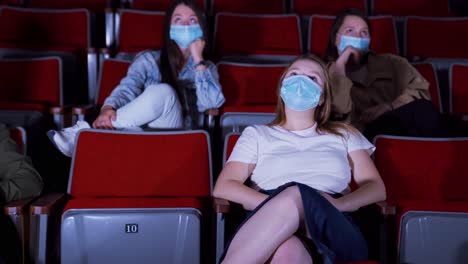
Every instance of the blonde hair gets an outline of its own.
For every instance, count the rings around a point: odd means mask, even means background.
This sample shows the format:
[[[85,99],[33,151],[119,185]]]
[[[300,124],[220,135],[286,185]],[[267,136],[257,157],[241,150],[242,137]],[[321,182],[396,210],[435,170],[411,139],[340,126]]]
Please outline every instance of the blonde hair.
[[[285,106],[280,94],[282,83],[288,71],[295,62],[303,60],[311,61],[317,63],[321,67],[324,77],[323,98],[323,102],[316,107],[314,117],[318,127],[316,129],[319,134],[329,133],[344,137],[344,136],[339,130],[342,129],[352,132],[356,131],[356,129],[344,123],[332,121],[329,120],[331,112],[331,99],[330,78],[324,62],[317,56],[310,54],[304,54],[294,59],[285,69],[280,79],[277,89],[277,97],[278,97],[276,109],[276,118],[269,124],[270,126],[279,125],[279,126],[284,125],[286,121]]]

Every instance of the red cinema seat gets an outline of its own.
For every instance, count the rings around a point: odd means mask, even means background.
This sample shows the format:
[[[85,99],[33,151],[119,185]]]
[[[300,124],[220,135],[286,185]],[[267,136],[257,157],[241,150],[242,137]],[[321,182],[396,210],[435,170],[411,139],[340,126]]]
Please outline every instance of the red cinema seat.
[[[255,124],[263,124],[271,122],[273,120],[277,102],[277,88],[279,80],[287,64],[263,64],[224,62],[223,61],[218,64],[218,71],[222,88],[226,99],[222,112],[220,124],[223,131],[223,135],[230,131],[240,131],[248,125]]]
[[[128,61],[113,59],[107,59],[102,62],[98,84],[98,92],[95,103],[91,105],[84,107],[74,107],[73,110],[76,120],[85,120],[85,116],[89,113],[94,113],[99,111],[103,104],[106,98],[110,95],[114,88],[118,86],[121,80],[126,76],[130,62]]]
[[[443,110],[438,79],[434,65],[431,63],[413,63],[413,65],[424,78],[430,83],[429,90],[431,98],[431,100],[434,104],[439,110],[441,112],[443,112]]]
[[[141,51],[148,50],[148,49],[157,50],[161,48],[163,44],[163,26],[165,14],[164,12],[133,10],[120,9],[118,14],[120,23],[116,30],[117,38],[117,49],[114,53],[121,54],[135,54]]]
[[[165,12],[169,7],[172,1],[173,0],[132,0],[128,1],[130,5],[130,8],[139,10],[156,11],[160,11]],[[207,3],[206,5],[207,0],[194,0],[197,5],[197,6],[203,9],[207,9]]]
[[[323,0],[291,0],[291,8],[292,12],[297,13],[303,16],[306,15],[320,14],[321,15],[336,15],[341,11],[347,8],[355,8],[361,10],[365,15],[367,8],[367,1],[363,0],[337,0],[333,1]]]
[[[84,103],[91,99],[87,97],[92,95],[95,88],[96,80],[97,58],[95,52],[91,47],[90,18],[89,11],[85,9],[68,9],[64,10],[19,8],[3,7],[0,12],[0,57],[7,58],[52,56],[60,56],[63,62],[64,72],[71,76],[65,82],[64,104]]]
[[[299,18],[296,14],[280,15],[253,15],[226,13],[217,13],[215,22],[214,41],[215,58],[228,57],[243,57],[276,59],[288,60],[302,53],[302,48],[300,24]]]
[[[213,14],[220,12],[242,13],[247,14],[282,14],[286,13],[286,0],[254,0],[256,1],[248,0],[211,0],[211,10]]]
[[[62,127],[63,123],[63,105],[62,70],[62,60],[58,57],[42,57],[40,58],[0,59],[0,72],[2,76],[0,79],[0,109],[18,111],[36,111],[42,113],[45,117],[52,113],[53,121],[57,127]]]
[[[409,1],[401,0],[394,0],[390,1],[386,0],[371,0],[371,15],[381,15],[404,16],[438,16],[442,17],[451,15],[449,3],[449,0],[413,0]]]
[[[450,109],[450,113],[455,115],[462,116],[466,120],[468,116],[468,64],[453,64],[450,68],[449,74],[450,90],[449,95]]]
[[[448,18],[414,17],[407,17],[405,21],[405,56],[412,60],[419,59],[437,58],[444,59],[468,59],[468,37],[464,37],[468,35],[468,18]]]
[[[456,263],[460,254],[459,249],[463,248],[468,232],[465,227],[468,222],[468,193],[465,188],[468,184],[468,166],[466,166],[466,159],[468,152],[468,138],[419,138],[388,136],[378,136],[375,141],[376,148],[375,163],[385,183],[388,203],[396,206],[396,217],[397,229],[387,233],[399,234],[398,245],[398,263]]]
[[[70,263],[79,262],[85,257],[89,263],[152,263],[156,262],[167,263],[175,262],[186,263],[207,263],[211,247],[209,231],[211,190],[212,183],[210,150],[208,133],[201,131],[153,132],[127,133],[115,131],[85,130],[79,133],[70,176],[67,196],[54,194],[42,197],[31,205],[33,231],[31,241],[32,247],[38,249],[33,256],[36,263],[54,259],[53,251],[54,247],[53,236],[60,234],[60,251],[61,263]],[[54,230],[53,219],[59,223]],[[102,157],[106,157],[106,162],[102,163]]]

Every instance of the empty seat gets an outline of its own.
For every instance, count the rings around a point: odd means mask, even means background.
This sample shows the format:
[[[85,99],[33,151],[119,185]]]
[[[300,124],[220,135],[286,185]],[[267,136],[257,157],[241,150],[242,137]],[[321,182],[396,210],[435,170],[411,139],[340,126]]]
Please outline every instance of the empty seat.
[[[218,72],[220,77],[220,81],[226,101],[222,110],[221,122],[220,123],[224,135],[229,131],[240,131],[248,125],[255,124],[264,124],[273,121],[277,100],[277,94],[278,82],[287,64],[255,64],[227,62],[221,61],[218,65]]]
[[[158,11],[164,11],[164,12],[168,9],[170,4],[173,0],[129,0],[130,8],[139,10]],[[195,2],[200,8],[205,9],[206,9],[207,5],[207,3],[206,5],[207,0],[195,0]]]
[[[63,124],[63,107],[62,68],[62,63],[60,57],[44,57],[30,59],[26,58],[22,59],[0,59],[0,72],[2,76],[0,79],[0,109],[11,110],[19,110],[38,111],[47,117],[52,110],[55,125],[60,128]]]
[[[301,36],[299,17],[293,14],[285,15],[250,15],[226,13],[218,13],[216,16],[214,38],[214,42],[215,56],[218,58],[230,56],[243,56],[262,57],[261,55],[270,58],[284,58],[288,60],[292,57],[302,53]]]
[[[385,183],[388,203],[395,205],[397,214],[397,228],[399,228],[399,263],[463,263],[467,261],[464,249],[468,233],[465,227],[468,222],[468,193],[466,189],[468,182],[468,167],[465,162],[468,154],[468,138],[436,138],[416,138],[389,136],[378,136],[375,141],[376,148],[375,163]],[[464,218],[452,212],[465,213]],[[398,230],[392,230],[388,234],[396,234]]]
[[[159,12],[121,9],[118,14],[120,22],[117,24],[119,25],[116,29],[117,48],[115,53],[135,55],[138,52],[149,49],[157,50],[163,46],[163,26],[165,14],[164,12]]]
[[[248,0],[211,0],[211,10],[213,14],[220,12],[226,12],[250,14],[279,14],[286,13],[286,0],[254,0],[256,1]]]
[[[377,53],[387,53],[398,54],[398,42],[394,19],[390,16],[377,16],[375,17],[369,17],[372,30],[372,36],[370,49]],[[330,31],[335,17],[333,16],[314,15],[310,17],[308,25],[308,51],[321,57],[325,56]]]
[[[403,0],[395,0],[391,1],[385,0],[371,0],[371,15],[382,15],[405,16],[449,16],[451,15],[449,3],[449,0],[413,0],[409,1]]]
[[[84,120],[88,114],[92,114],[97,112],[103,104],[105,100],[125,76],[126,76],[130,62],[121,60],[113,59],[107,59],[103,61],[101,66],[100,75],[98,83],[98,92],[95,103],[91,105],[84,107],[74,107],[73,112],[76,116],[76,120]]]
[[[105,48],[105,13],[107,8],[111,8],[111,1],[107,0],[69,0],[65,1],[61,0],[28,0],[26,7],[30,8],[53,9],[68,9],[83,8],[87,9],[90,13],[91,17],[91,43],[93,47]]]
[[[96,56],[90,45],[89,11],[82,9],[53,10],[47,9],[32,9],[4,7],[0,9],[0,53],[0,57],[29,57],[48,56],[52,55],[61,57],[64,64],[64,72],[70,75],[69,80],[65,85],[64,103],[68,104],[77,103],[83,103],[87,102],[89,93],[87,89],[93,90],[96,82]]]
[[[450,86],[449,100],[450,104],[450,113],[453,114],[463,116],[464,119],[467,119],[468,115],[468,64],[453,64],[450,68],[449,74]]]
[[[468,59],[468,36],[468,18],[439,18],[417,17],[407,17],[405,21],[405,56],[411,59],[424,59],[431,58],[454,59]]]
[[[12,6],[22,6],[24,4],[23,1],[24,0],[0,0],[0,6],[4,5],[7,6],[7,5]]]
[[[438,81],[438,77],[436,73],[436,69],[432,63],[413,63],[412,65],[416,68],[421,75],[430,83],[429,89],[430,97],[431,95],[431,100],[434,104],[439,110],[440,112],[444,112],[442,103],[440,90]]]
[[[88,263],[155,263],[207,263],[211,248],[208,244],[211,238],[208,225],[210,220],[211,170],[209,139],[205,131],[125,133],[112,131],[92,130],[84,130],[79,133],[70,176],[68,192],[70,199],[65,201],[64,196],[54,195],[46,196],[33,203],[31,208],[33,225],[33,234],[38,234],[32,238],[33,247],[42,251],[34,253],[35,262],[43,263],[51,255],[47,255],[46,238],[53,238],[57,233],[46,233],[54,227],[40,224],[53,220],[54,211],[50,211],[50,206],[63,204],[56,207],[61,224],[61,263],[80,263],[85,257]],[[102,157],[106,157],[107,162],[102,163]]]
[[[315,14],[328,15],[335,15],[346,8],[355,8],[360,10],[365,14],[367,10],[367,0],[336,0],[332,1],[326,0],[291,0],[291,8],[292,12],[297,13],[301,15],[311,15]]]

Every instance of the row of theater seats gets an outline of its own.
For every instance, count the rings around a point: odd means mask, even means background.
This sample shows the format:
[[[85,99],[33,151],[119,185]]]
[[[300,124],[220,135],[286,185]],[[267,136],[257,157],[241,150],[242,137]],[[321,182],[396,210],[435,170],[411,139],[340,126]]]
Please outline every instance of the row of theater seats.
[[[24,257],[38,263],[54,263],[59,260],[63,263],[153,263],[157,260],[162,263],[211,263],[220,256],[229,233],[225,234],[227,219],[235,213],[226,201],[211,198],[211,193],[214,181],[212,160],[216,160],[210,146],[210,137],[205,131],[152,132],[138,133],[95,130],[84,130],[79,134],[66,194],[47,194],[38,198],[16,201],[6,206],[4,210],[16,224],[24,245]],[[376,150],[375,163],[385,183],[387,190],[387,203],[379,203],[376,207],[380,216],[374,219],[381,228],[379,240],[383,245],[380,250],[380,263],[467,263],[466,246],[468,211],[468,199],[466,188],[468,181],[468,168],[465,161],[468,151],[468,138],[419,138],[380,136],[375,140]],[[225,162],[240,134],[232,132],[226,136],[223,153]]]
[[[57,111],[52,116],[48,113],[57,107],[53,106],[63,106],[63,80],[61,74],[61,59],[57,57],[43,57],[31,59],[0,59],[0,70],[3,76],[0,80],[3,101],[0,105],[1,109],[18,110],[24,109],[36,111],[52,121],[60,128],[63,123],[64,115]],[[240,62],[220,61],[217,65],[222,89],[227,101],[222,108],[222,113],[243,112],[266,113],[273,113],[277,99],[276,94],[276,88],[281,74],[287,63],[276,63],[264,64]],[[441,96],[441,84],[436,73],[434,65],[430,63],[414,63],[415,68],[431,83],[429,89],[433,103],[440,111],[459,116],[468,116],[468,109],[466,103],[468,99],[468,64],[455,63],[450,66],[449,71],[448,100],[444,101]],[[122,78],[126,75],[130,62],[116,59],[106,59],[102,64],[96,98],[91,105],[83,106],[75,106],[72,112],[76,115],[74,120],[83,120],[89,109],[98,109],[103,104],[104,100],[119,83]],[[235,116],[223,115],[221,119],[221,127],[229,126],[229,122],[238,123],[247,118],[246,116],[231,119]],[[443,100],[445,104],[445,111],[442,105]]]
[[[397,0],[393,1],[377,0],[338,0],[334,1],[320,0],[257,0],[253,1],[247,0],[196,0],[194,1],[210,15],[220,12],[251,13],[262,14],[270,14],[295,13],[303,15],[317,14],[334,15],[341,10],[345,8],[351,7],[359,9],[371,15],[385,15],[406,16],[410,15],[433,16],[451,16],[455,14],[460,7],[456,1],[442,0],[433,0],[411,1]],[[96,12],[102,12],[107,8],[120,8],[125,7],[139,10],[158,11],[166,11],[171,1],[171,0],[100,0],[89,1],[71,0],[66,1],[54,0],[1,0],[0,4],[32,8],[86,8]]]
[[[149,49],[159,49],[162,45],[162,23],[165,13],[129,10],[124,9],[109,13],[106,20],[108,24],[105,36],[109,49],[96,50],[91,43],[92,35],[90,14],[86,9],[44,10],[5,7],[0,9],[0,58],[59,56],[62,61],[62,77],[64,88],[61,105],[92,103],[96,101],[97,89],[96,82],[102,60],[111,54],[120,58],[132,58],[136,52]],[[214,21],[212,53],[214,60],[261,61],[275,62],[288,60],[292,57],[308,51],[323,57],[333,16],[315,15],[301,19],[297,14],[273,15],[242,15],[230,13],[218,13]],[[390,53],[403,55],[411,61],[429,61],[435,63],[440,78],[446,83],[448,79],[447,72],[449,63],[467,61],[468,31],[468,18],[405,17],[400,23],[396,23],[393,16],[375,16],[370,19],[374,30],[371,48],[380,53]],[[398,30],[395,24],[400,24],[402,30]],[[444,85],[444,90],[449,89]]]

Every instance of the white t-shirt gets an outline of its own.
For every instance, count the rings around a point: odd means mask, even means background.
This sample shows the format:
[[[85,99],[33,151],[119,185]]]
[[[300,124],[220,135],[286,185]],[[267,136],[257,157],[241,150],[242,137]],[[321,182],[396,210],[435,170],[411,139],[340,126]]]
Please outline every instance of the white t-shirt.
[[[308,129],[297,131],[290,131],[278,126],[255,125],[246,128],[237,142],[227,162],[235,161],[256,164],[251,176],[251,180],[256,187],[265,190],[273,190],[286,183],[294,181],[328,193],[346,193],[351,180],[351,169],[348,159],[348,153],[362,149],[367,150],[370,155],[376,148],[358,131],[352,133],[341,129],[344,138],[333,134],[317,134],[316,125]]]

